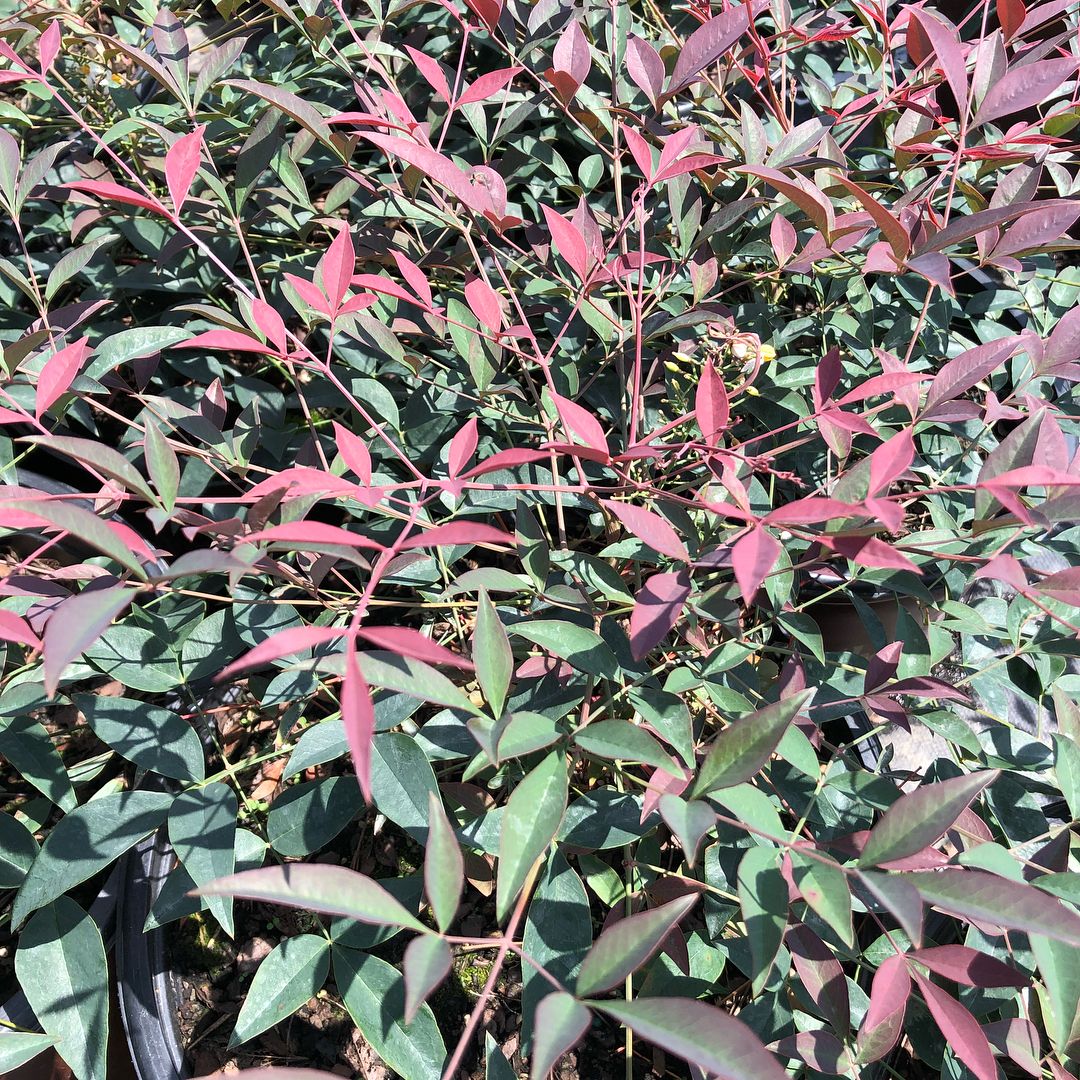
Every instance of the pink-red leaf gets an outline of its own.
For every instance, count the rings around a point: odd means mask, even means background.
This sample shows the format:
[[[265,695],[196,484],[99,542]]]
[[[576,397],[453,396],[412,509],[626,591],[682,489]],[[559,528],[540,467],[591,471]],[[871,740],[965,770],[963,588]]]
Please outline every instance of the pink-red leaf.
[[[299,626],[280,631],[257,645],[241,657],[224,668],[214,679],[219,682],[228,679],[238,672],[251,668],[264,666],[268,663],[286,656],[305,651],[317,645],[337,639],[348,632],[346,628],[307,626]]]
[[[992,251],[991,258],[997,259],[1037,249],[1060,240],[1080,216],[1080,200],[1059,200],[1049,206],[1024,215],[1009,228]]]
[[[858,1057],[860,1062],[867,1063],[879,1060],[892,1050],[898,1039],[902,1029],[907,1003],[911,993],[911,981],[905,957],[901,955],[891,955],[884,960],[875,974],[872,982],[869,1005],[858,1035]]]
[[[61,21],[57,19],[49,23],[49,24],[39,37],[37,44],[41,75],[44,77],[52,67],[58,54],[61,44]]]
[[[347,223],[341,226],[322,259],[320,264],[323,286],[333,308],[338,310],[350,285],[355,269],[355,252],[349,227]]]
[[[467,472],[462,478],[466,479],[543,460],[550,460],[550,452],[523,448],[513,448],[508,450],[500,451],[485,460]]]
[[[632,80],[646,95],[651,103],[655,104],[662,89],[665,72],[664,62],[650,43],[634,35],[628,35],[625,58],[627,72]]]
[[[909,9],[910,17],[917,21],[933,48],[939,64],[952,91],[959,111],[958,119],[963,120],[968,101],[968,79],[962,47],[956,28],[942,19],[923,9],[913,7]]]
[[[869,497],[875,496],[885,490],[910,467],[914,459],[915,450],[912,429],[905,429],[883,443],[872,452],[870,459]]]
[[[223,329],[204,332],[195,337],[178,343],[174,348],[196,349],[200,348],[247,352],[265,353],[273,351],[267,344],[254,337],[235,331]]]
[[[750,605],[766,577],[775,564],[781,550],[779,542],[770,532],[758,525],[751,529],[733,545],[731,555],[735,577],[745,604]]]
[[[514,537],[499,529],[483,523],[463,520],[437,526],[420,534],[411,536],[395,545],[398,550],[406,550],[421,547],[447,546],[473,544],[503,544],[513,547]]]
[[[285,324],[277,310],[265,301],[255,297],[252,301],[252,315],[255,325],[280,354],[286,352],[287,336]]]
[[[628,531],[658,552],[680,561],[689,562],[690,556],[684,544],[670,524],[659,514],[633,504],[612,500],[602,500],[604,506],[619,519]]]
[[[975,124],[982,124],[1045,103],[1064,81],[1077,72],[1077,58],[1045,60],[1012,68],[998,81],[991,86],[976,113]]]
[[[461,105],[490,100],[492,96],[502,90],[523,68],[519,65],[486,73],[477,78],[461,95],[457,100],[456,104]]]
[[[945,364],[934,378],[928,392],[924,409],[924,415],[932,413],[935,407],[952,400],[970,389],[994,371],[1015,352],[1019,342],[1017,337],[1009,336],[967,350]]]
[[[677,572],[656,574],[648,579],[636,595],[634,607],[630,621],[630,635],[631,651],[635,659],[641,660],[657,645],[663,640],[676,624],[691,590],[690,577],[684,569]]]
[[[163,214],[166,212],[160,203],[137,192],[133,191],[113,182],[103,181],[72,181],[61,186],[80,193],[90,195],[96,198],[135,206]]]
[[[819,231],[827,237],[831,234],[835,225],[835,218],[833,206],[825,195],[799,174],[788,176],[778,170],[764,166],[742,166],[737,171],[748,173],[764,180],[779,191],[798,206]]]
[[[455,478],[459,476],[474,455],[478,444],[478,423],[477,418],[473,417],[457,432],[451,441],[448,453],[448,467],[450,476]]]
[[[549,207],[542,205],[545,220],[557,251],[566,261],[583,282],[587,279],[589,267],[589,260],[586,242],[584,238],[571,222]]]
[[[963,985],[980,988],[1009,987],[1021,988],[1029,985],[1031,980],[1028,975],[992,956],[961,944],[952,944],[916,950],[908,954],[911,960],[916,960],[935,974]]]
[[[486,281],[478,277],[467,282],[464,287],[464,294],[469,307],[480,323],[496,334],[501,332],[504,325],[503,310],[498,294]]]
[[[372,463],[370,453],[365,443],[357,436],[343,427],[335,420],[334,425],[335,440],[339,452],[346,465],[358,478],[363,486],[370,486],[372,477]]]
[[[424,146],[405,138],[364,132],[361,136],[386,152],[412,165],[457,197],[466,206],[479,212],[483,209],[468,177],[451,159],[431,148]]]
[[[589,411],[575,402],[556,393],[552,394],[560,419],[570,435],[576,440],[606,456],[610,453],[606,438],[601,424]]]
[[[401,626],[391,626],[373,627],[361,626],[356,632],[358,636],[377,648],[432,664],[443,664],[471,670],[474,666],[468,659],[446,648],[412,628]]]
[[[243,537],[244,543],[283,543],[299,547],[306,544],[326,544],[359,547],[375,550],[383,550],[383,546],[377,542],[340,527],[317,521],[296,521],[272,526],[264,530]]]
[[[92,645],[117,616],[127,608],[136,595],[134,590],[120,586],[101,589],[89,588],[64,600],[52,613],[44,632],[42,648],[42,672],[45,691],[48,696],[54,696],[64,671],[68,665]]]
[[[916,971],[911,973],[934,1020],[944,1036],[951,1050],[975,1075],[980,1080],[997,1080],[997,1067],[988,1041],[977,1021],[966,1008],[944,991]]]
[[[553,51],[553,65],[555,70],[569,74],[575,85],[574,90],[584,82],[591,68],[592,60],[590,47],[577,18],[571,18],[561,34]]]
[[[349,636],[346,646],[344,672],[341,690],[341,715],[351,756],[361,790],[367,802],[372,803],[371,780],[371,751],[375,728],[375,716],[370,691],[359,667],[354,638]]]
[[[711,359],[704,365],[695,396],[695,416],[700,430],[706,443],[711,446],[716,446],[722,433],[728,426],[730,415],[730,407],[728,394],[722,378]]]
[[[177,139],[168,149],[165,159],[165,172],[166,180],[175,213],[179,213],[185,201],[200,163],[203,145],[205,125],[198,125],[192,132]]]
[[[22,617],[18,616],[15,612],[0,608],[0,639],[25,645],[36,650],[40,649],[42,644],[41,640]]]
[[[749,28],[750,22],[768,4],[763,0],[749,0],[749,2],[734,6],[704,23],[687,39],[680,52],[664,97],[671,97],[686,87],[704,70],[721,58]]]
[[[910,237],[898,218],[891,213],[866,190],[838,173],[835,178],[852,194],[856,197],[873,219],[892,249],[894,255],[898,261],[904,260],[910,251],[911,246]]]
[[[91,352],[87,336],[62,348],[47,360],[38,376],[35,397],[35,415],[38,420],[68,389],[71,383],[82,368]]]
[[[405,50],[409,55],[420,74],[443,100],[449,104],[452,95],[448,81],[440,63],[434,58],[408,45],[404,45]]]

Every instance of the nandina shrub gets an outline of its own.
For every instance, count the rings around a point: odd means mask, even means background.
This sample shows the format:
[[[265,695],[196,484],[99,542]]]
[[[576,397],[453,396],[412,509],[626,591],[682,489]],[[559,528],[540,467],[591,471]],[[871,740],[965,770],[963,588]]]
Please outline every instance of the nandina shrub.
[[[1069,236],[1080,215],[1072,134],[1080,120],[1076,19],[1065,4],[884,5],[560,3],[272,4],[174,12],[146,3],[7,14],[0,33],[3,341],[3,680],[0,684],[0,886],[16,947],[14,973],[45,1031],[3,1034],[2,1072],[53,1044],[80,1080],[104,1078],[108,987],[103,939],[76,896],[130,847],[162,828],[178,858],[152,924],[205,913],[231,935],[239,898],[301,907],[321,918],[279,942],[255,974],[232,1037],[249,1041],[330,984],[374,1053],[403,1078],[545,1076],[572,1053],[581,1076],[686,1075],[1074,1075],[1077,1038],[1078,886],[1070,828],[1080,811],[1076,402],[1080,281]],[[367,844],[376,833],[398,854],[363,873],[316,858],[339,835]],[[438,988],[478,952],[487,965],[463,1021],[448,1019]]]

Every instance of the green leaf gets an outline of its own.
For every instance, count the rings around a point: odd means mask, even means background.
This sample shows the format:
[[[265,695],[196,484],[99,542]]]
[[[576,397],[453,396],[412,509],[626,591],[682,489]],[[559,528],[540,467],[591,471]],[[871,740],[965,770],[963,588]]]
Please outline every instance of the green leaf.
[[[363,807],[363,800],[355,775],[329,777],[288,787],[274,801],[266,820],[267,838],[271,846],[282,856],[297,857],[308,855],[324,847],[352,821]]]
[[[576,991],[580,996],[591,996],[614,987],[646,963],[660,947],[664,940],[696,903],[697,895],[692,893],[660,906],[622,919],[608,927],[599,937],[583,961],[577,978]]]
[[[736,785],[750,779],[763,767],[776,748],[789,724],[813,699],[815,691],[811,689],[802,691],[735,721],[716,736],[690,793],[690,798],[698,798],[711,792]]]
[[[490,1033],[485,1033],[485,1051],[486,1057],[485,1080],[517,1080],[517,1076]]]
[[[235,838],[238,807],[236,795],[225,783],[215,782],[204,787],[192,789],[178,796],[169,811],[168,822],[169,838],[178,858],[194,882],[200,887],[232,873],[235,865]],[[232,899],[216,894],[208,902],[209,909],[229,936],[233,935]]]
[[[442,983],[452,967],[453,957],[450,948],[442,938],[432,935],[421,935],[414,938],[406,948],[403,964],[405,987],[405,1021],[407,1025],[413,1022],[420,1007],[431,993]]]
[[[191,331],[185,327],[159,326],[139,326],[121,331],[106,338],[96,347],[94,358],[85,371],[86,376],[97,379],[130,360],[150,356],[191,337]]]
[[[422,844],[427,843],[429,796],[438,793],[434,772],[424,752],[413,738],[400,732],[394,732],[375,736],[371,750],[371,786],[374,803],[380,812],[400,827],[411,837]]]
[[[501,824],[498,873],[496,893],[496,917],[501,922],[522,889],[535,863],[542,857],[557,833],[567,807],[568,781],[565,754],[556,751],[551,753],[520,782],[509,798]]]
[[[48,1035],[55,1039],[57,1051],[79,1080],[106,1080],[106,1050],[108,1042],[108,974],[106,956],[100,933],[91,918],[71,899],[62,897],[35,914],[20,934],[15,960],[17,978],[37,1019]]]
[[[329,972],[330,944],[325,937],[313,934],[304,934],[283,939],[261,962],[246,994],[229,1043],[230,1048],[247,1041],[288,1017],[313,997],[323,985]]]
[[[785,1080],[787,1075],[746,1024],[719,1009],[693,999],[654,997],[622,1002],[610,1001],[592,1003],[592,1007],[610,1016],[653,1044],[692,1063],[712,1077],[722,1080]]]
[[[165,693],[182,684],[184,680],[179,667],[177,654],[172,650],[172,642],[148,629],[126,622],[110,625],[94,643],[85,649],[85,659],[106,674],[122,683],[125,687],[153,694]]]
[[[147,413],[145,417],[144,452],[147,469],[156,489],[162,506],[166,513],[172,514],[180,483],[180,469],[176,454],[171,445],[162,433],[157,423]]]
[[[247,871],[222,878],[200,888],[200,894],[206,896],[230,896],[281,904],[318,913],[342,916],[369,924],[398,926],[426,933],[428,929],[373,879],[344,867],[319,864],[294,863]]]
[[[852,919],[851,894],[847,876],[837,863],[823,855],[816,859],[792,849],[790,853],[793,879],[808,904],[833,930],[844,943],[851,947],[855,944]]]
[[[948,869],[941,871],[918,871],[897,875],[903,880],[915,886],[925,902],[963,918],[969,918],[988,925],[1006,927],[1044,936],[1080,948],[1080,915],[1043,891],[1025,883],[1012,881],[984,871],[961,869]]]
[[[12,909],[12,926],[18,926],[32,912],[63,895],[67,890],[84,881],[155,830],[164,819],[173,798],[170,794],[147,791],[131,791],[102,796],[70,812],[55,825],[45,840],[16,897]]]
[[[643,728],[629,721],[621,719],[609,719],[591,723],[574,734],[574,742],[587,752],[607,760],[618,760],[652,765],[678,778],[682,779],[682,770],[678,768],[656,739]]]
[[[628,693],[629,700],[634,707],[659,736],[675,748],[684,764],[693,768],[695,763],[693,728],[688,707],[678,695],[646,687],[638,687]]]
[[[204,753],[198,735],[188,723],[177,713],[135,699],[76,693],[71,699],[99,738],[128,760],[154,773],[182,780],[201,781],[204,776]]]
[[[136,467],[121,453],[103,442],[87,439],[51,434],[47,436],[28,437],[25,441],[34,444],[46,443],[50,451],[66,455],[111,479],[153,504],[157,503],[156,496]]]
[[[908,857],[919,852],[940,838],[979,794],[1000,775],[995,769],[926,784],[903,796],[890,807],[871,831],[859,859],[860,867],[870,867]]]
[[[530,1080],[545,1080],[560,1057],[574,1047],[589,1028],[591,1021],[590,1010],[565,992],[555,992],[546,996],[537,1007],[530,1074]]]
[[[473,660],[476,666],[477,679],[491,708],[492,715],[497,719],[502,715],[510,683],[513,667],[513,654],[505,629],[485,590],[479,592],[473,643]]]
[[[528,908],[522,936],[522,949],[543,967],[546,972],[565,987],[571,987],[582,960],[592,944],[593,930],[588,897],[580,878],[568,864],[561,850],[556,847],[552,852],[538,881]],[[551,983],[526,963],[522,968],[521,1010],[522,1014],[521,1045],[527,1053],[531,1043],[536,1004],[551,991]]]
[[[1059,788],[1066,801],[1073,821],[1080,818],[1080,747],[1068,735],[1054,734],[1053,738],[1055,751],[1054,766]]]
[[[758,995],[767,981],[774,961],[783,939],[788,919],[788,888],[779,866],[781,853],[779,849],[757,846],[747,850],[738,865],[737,886],[751,957],[753,994]]]
[[[64,811],[69,812],[77,806],[77,798],[64,763],[44,726],[28,716],[17,716],[5,723],[0,719],[0,755],[29,783]]]
[[[55,1044],[56,1040],[53,1036],[23,1032],[5,1031],[0,1038],[0,1075],[6,1075]]]
[[[537,589],[542,591],[545,587],[550,568],[550,547],[544,532],[532,510],[525,502],[519,501],[516,513],[516,542],[523,566]]]
[[[1075,1056],[1080,1035],[1080,952],[1075,948],[1065,947],[1040,935],[1031,935],[1030,942],[1049,997],[1051,1015],[1044,1018],[1052,1042],[1062,1060]]]
[[[0,889],[16,888],[22,883],[39,850],[37,842],[32,833],[8,811],[0,813]]]
[[[458,842],[438,794],[433,791],[428,794],[429,803],[428,816],[429,828],[427,849],[424,861],[424,880],[426,894],[438,927],[444,934],[453,922],[458,908],[464,883],[463,860]]]
[[[379,650],[360,653],[358,657],[362,674],[368,684],[422,699],[432,703],[462,710],[474,715],[483,715],[483,711],[473,704],[464,692],[439,671],[420,661]],[[320,665],[330,670],[336,664],[339,671],[342,664],[340,656],[326,658]]]
[[[661,815],[683,849],[689,867],[694,866],[698,849],[702,839],[716,823],[716,812],[710,804],[704,801],[694,800],[687,801],[677,796],[666,794],[660,798],[659,807]]]
[[[642,801],[640,796],[619,792],[612,787],[604,787],[587,793],[568,805],[557,839],[570,845],[592,851],[617,847],[636,841],[652,829],[654,823],[648,818],[642,823]]]
[[[566,621],[531,619],[511,626],[511,631],[585,672],[598,678],[613,679],[620,670],[617,658],[601,637],[593,631]]]
[[[432,1080],[441,1076],[447,1052],[430,1007],[422,1005],[412,1023],[406,1028],[402,1020],[405,1010],[404,980],[396,969],[376,957],[334,945],[333,952],[335,981],[347,1010],[362,1035],[384,1062],[405,1080]]]

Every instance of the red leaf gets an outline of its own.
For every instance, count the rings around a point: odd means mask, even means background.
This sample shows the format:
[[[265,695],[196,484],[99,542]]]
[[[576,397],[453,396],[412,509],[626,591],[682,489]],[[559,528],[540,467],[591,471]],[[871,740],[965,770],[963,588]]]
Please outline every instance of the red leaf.
[[[289,273],[285,273],[284,277],[289,282],[299,295],[302,301],[314,310],[329,317],[334,313],[325,294],[312,282]]]
[[[292,654],[305,651],[317,645],[337,639],[347,633],[346,628],[307,626],[298,626],[281,631],[261,642],[243,656],[226,667],[214,678],[217,683],[229,678],[237,672],[249,668],[263,666],[269,662]]]
[[[835,217],[832,205],[825,195],[799,174],[790,177],[775,169],[763,166],[742,166],[734,171],[749,173],[763,179],[797,205],[820,232],[827,237],[831,234],[835,226]]]
[[[800,924],[788,931],[786,941],[803,988],[823,1016],[837,1032],[846,1035],[850,1024],[850,1006],[846,979],[841,965],[832,952],[812,930]]]
[[[961,114],[965,113],[968,100],[968,81],[965,61],[958,33],[952,24],[922,9],[911,7],[909,16],[916,20],[934,49],[940,67],[943,71]],[[963,120],[963,114],[957,118]]]
[[[621,521],[628,531],[658,552],[680,561],[689,562],[690,556],[685,546],[671,525],[659,514],[633,504],[611,500],[602,500],[603,505]]]
[[[630,640],[632,656],[637,660],[641,660],[658,644],[662,641],[676,624],[691,589],[690,577],[685,569],[677,572],[655,574],[648,579],[635,597],[635,602],[630,621]]]
[[[68,389],[91,353],[87,336],[64,347],[48,359],[38,375],[35,399],[35,415],[38,420]]]
[[[464,479],[470,478],[492,472],[550,459],[550,454],[545,451],[520,448],[514,448],[504,451],[500,451],[483,461],[465,474]]]
[[[256,326],[266,337],[280,354],[286,352],[287,336],[285,325],[279,313],[264,300],[255,297],[252,301],[252,316]]]
[[[911,466],[915,453],[912,429],[906,429],[875,448],[870,458],[869,496],[874,496],[883,492]]]
[[[466,6],[479,18],[481,22],[489,31],[493,31],[497,26],[503,6],[500,0],[465,0]]]
[[[627,72],[632,80],[646,95],[650,101],[655,105],[661,91],[665,74],[664,62],[651,44],[635,35],[628,35],[625,58]]]
[[[649,145],[643,137],[633,128],[623,124],[621,130],[625,141],[639,169],[647,180],[651,180],[653,173],[653,166],[652,155]]]
[[[340,308],[344,297],[351,283],[355,270],[355,253],[349,227],[346,222],[340,228],[320,262],[320,267],[323,287],[334,311]]]
[[[1006,553],[1002,553],[995,556],[974,572],[973,578],[988,578],[1005,582],[1019,592],[1025,591],[1028,586],[1027,577],[1022,565],[1015,557]]]
[[[999,22],[1006,42],[1013,37],[1024,21],[1026,14],[1026,9],[1023,0],[997,0],[996,7]]]
[[[975,116],[975,124],[982,124],[1045,103],[1064,81],[1075,75],[1077,68],[1077,58],[1043,60],[1013,68],[990,87]]]
[[[451,651],[412,628],[400,626],[366,627],[361,626],[356,633],[377,648],[413,658],[427,663],[449,665],[469,670],[473,668],[472,662],[462,656]]]
[[[843,517],[852,517],[863,511],[860,506],[821,496],[809,496],[773,510],[761,522],[768,525],[783,525],[787,524],[808,525]]]
[[[710,358],[704,366],[695,396],[695,416],[700,430],[706,443],[711,446],[717,446],[721,434],[728,426],[730,414],[729,398],[723,381]]]
[[[450,476],[454,478],[458,477],[464,468],[472,458],[476,450],[478,442],[478,423],[477,418],[473,417],[457,432],[451,441],[448,453],[448,467]]]
[[[1038,592],[1068,604],[1080,607],[1080,568],[1076,567],[1057,572],[1043,579],[1035,587]]]
[[[778,213],[773,218],[770,228],[770,242],[779,265],[784,265],[790,258],[797,248],[798,240],[796,231],[786,217]]]
[[[935,376],[928,392],[924,409],[924,418],[933,412],[934,408],[961,395],[994,371],[1017,350],[1019,342],[1018,336],[1010,336],[967,350],[945,364]]]
[[[859,1061],[865,1063],[877,1061],[891,1051],[898,1039],[902,1029],[906,1007],[911,991],[911,981],[905,957],[901,955],[891,955],[884,960],[875,974],[872,982],[869,1005],[858,1035]]]
[[[560,419],[570,435],[585,445],[599,452],[607,458],[610,454],[605,434],[599,421],[583,407],[567,398],[553,392],[551,395],[555,403]]]
[[[897,260],[902,262],[909,253],[911,245],[909,234],[900,221],[869,193],[842,175],[836,174],[835,179],[856,197],[873,219],[888,242]]]
[[[169,147],[165,159],[165,177],[175,213],[179,213],[187,197],[191,185],[198,169],[202,154],[205,125],[198,125],[192,132],[179,138]]]
[[[1036,249],[1060,240],[1080,216],[1080,201],[1061,200],[1053,203],[1048,207],[1025,214],[1008,229],[993,250],[990,258],[997,259]]]
[[[274,351],[263,342],[240,332],[225,329],[206,331],[193,338],[178,343],[174,348],[198,348],[248,352],[265,353]]]
[[[469,521],[456,521],[434,527],[421,534],[412,536],[396,544],[396,548],[401,551],[420,547],[446,546],[470,544],[503,544],[513,547],[514,537],[499,529],[479,522]]]
[[[366,800],[371,804],[372,798],[370,774],[372,741],[375,729],[375,716],[369,688],[361,672],[357,658],[355,638],[351,636],[347,640],[340,702],[342,719],[348,744],[361,790]]]
[[[591,50],[588,41],[583,33],[578,19],[571,18],[561,34],[553,51],[553,64],[556,71],[568,74],[574,82],[574,91],[586,80],[592,64]]]
[[[305,544],[326,544],[365,548],[375,550],[385,550],[383,546],[375,541],[340,527],[316,521],[296,521],[276,525],[243,537],[243,543],[285,543],[301,546]]]
[[[46,28],[39,37],[37,45],[41,74],[43,78],[52,67],[58,54],[61,44],[61,20],[54,20]]]
[[[750,605],[764,580],[775,564],[781,549],[780,544],[772,534],[760,526],[756,526],[735,543],[732,548],[732,563],[736,580],[745,604]]]
[[[815,372],[813,395],[815,410],[820,411],[825,403],[829,401],[835,391],[843,372],[839,349],[833,346],[820,361]]]
[[[860,565],[870,568],[897,569],[918,572],[918,568],[911,560],[884,541],[876,537],[868,538],[839,536],[831,541],[831,546],[845,557]]]
[[[1046,343],[1041,369],[1046,371],[1080,359],[1080,307],[1074,307],[1065,313],[1055,326]]]
[[[1031,981],[1029,976],[992,956],[960,944],[952,944],[916,950],[908,954],[910,959],[915,960],[936,974],[963,985],[982,988],[1001,987],[1026,987]]]
[[[557,251],[566,261],[583,282],[587,279],[589,267],[589,259],[585,239],[569,221],[548,206],[542,205],[546,223]]]
[[[480,323],[497,334],[501,332],[504,324],[503,311],[498,294],[483,278],[474,278],[464,285],[464,294],[469,307]]]
[[[929,379],[928,375],[904,371],[896,371],[874,376],[866,380],[836,403],[842,405],[864,400],[870,397],[893,393]]]
[[[468,177],[451,159],[429,147],[423,146],[409,139],[365,132],[361,136],[386,152],[412,165],[457,197],[464,205],[479,212],[483,209]]]
[[[487,100],[504,88],[523,69],[519,64],[511,67],[486,73],[475,80],[457,100],[456,105],[462,105]]]
[[[393,254],[400,273],[419,300],[430,310],[433,306],[433,296],[425,274],[419,266],[400,252],[394,251]]]
[[[449,104],[452,96],[450,87],[441,65],[437,60],[408,45],[403,46],[421,75],[442,99]]]
[[[671,97],[689,85],[701,72],[721,58],[749,28],[750,22],[768,4],[763,0],[749,0],[749,2],[735,6],[711,19],[698,28],[686,41],[681,50],[664,97]]]
[[[104,181],[76,181],[65,183],[63,187],[104,200],[117,202],[147,209],[163,215],[165,211],[160,203],[139,193],[112,182]]]
[[[0,609],[0,639],[25,645],[35,650],[40,650],[42,645],[41,639],[37,636],[23,618],[11,611],[4,609]]]
[[[364,486],[371,486],[372,466],[370,453],[365,443],[357,436],[343,427],[336,420],[334,424],[335,440],[338,450],[347,466],[358,478]]]
[[[915,971],[910,973],[915,981],[932,1016],[953,1053],[972,1071],[979,1080],[997,1080],[997,1067],[988,1041],[977,1021],[967,1009],[943,990]]]

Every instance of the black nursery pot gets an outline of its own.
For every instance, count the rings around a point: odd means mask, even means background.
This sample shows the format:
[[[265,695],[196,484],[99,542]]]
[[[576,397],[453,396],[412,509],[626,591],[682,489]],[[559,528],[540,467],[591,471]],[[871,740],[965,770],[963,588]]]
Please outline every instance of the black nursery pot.
[[[144,932],[143,927],[160,890],[173,865],[173,854],[164,832],[160,831],[133,849],[122,863],[121,890],[117,916],[116,964],[120,1009],[131,1055],[139,1080],[181,1080],[188,1075],[178,1018],[182,997],[180,978],[167,966],[165,951],[165,930],[160,927]]]

